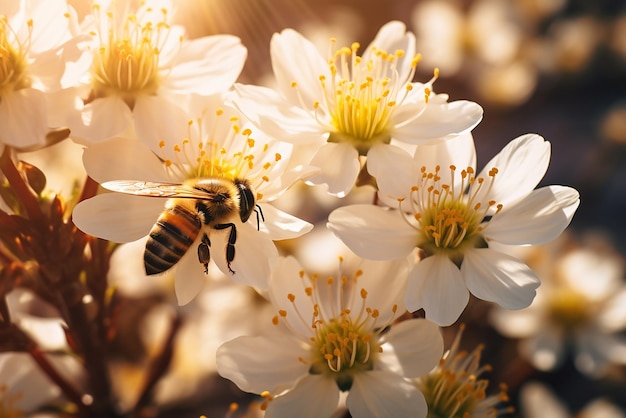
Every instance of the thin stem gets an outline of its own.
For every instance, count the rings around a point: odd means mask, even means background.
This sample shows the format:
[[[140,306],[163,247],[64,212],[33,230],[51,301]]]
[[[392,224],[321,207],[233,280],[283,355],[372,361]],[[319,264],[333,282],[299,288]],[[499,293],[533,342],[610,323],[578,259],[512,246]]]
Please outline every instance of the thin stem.
[[[29,219],[40,225],[45,224],[45,219],[38,202],[37,197],[24,179],[15,165],[11,156],[11,149],[6,146],[0,160],[0,170],[4,173],[14,192],[26,213]]]
[[[10,313],[6,299],[6,296],[2,296],[1,298],[0,296],[0,323],[11,323],[11,317]]]
[[[78,202],[80,202],[95,196],[97,192],[99,185],[96,181],[91,178],[92,177],[87,176],[84,183],[83,188],[79,197]]]
[[[25,337],[29,339],[29,353],[39,367],[61,390],[64,395],[67,399],[75,404],[80,411],[81,416],[89,417],[89,407],[83,403],[83,397],[56,369],[45,356],[43,352],[28,335],[20,331]]]

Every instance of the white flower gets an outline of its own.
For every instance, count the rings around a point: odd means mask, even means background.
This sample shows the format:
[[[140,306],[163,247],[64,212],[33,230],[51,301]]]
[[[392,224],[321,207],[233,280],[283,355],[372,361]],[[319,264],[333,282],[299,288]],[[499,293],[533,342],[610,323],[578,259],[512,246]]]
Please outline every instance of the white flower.
[[[380,151],[376,144],[387,145],[393,140],[414,144],[455,136],[473,129],[482,118],[482,108],[475,103],[466,101],[447,102],[449,95],[433,93],[432,86],[438,74],[425,84],[412,81],[420,56],[415,54],[415,41],[413,33],[407,33],[404,23],[396,21],[384,25],[362,55],[358,55],[360,45],[356,43],[336,50],[333,40],[328,58],[321,55],[313,44],[293,29],[287,29],[272,37],[270,48],[273,68],[279,92],[264,87],[235,85],[240,97],[234,103],[263,130],[280,139],[300,145],[314,153],[311,164],[322,169],[320,173],[307,180],[313,184],[327,184],[331,193],[342,197],[351,190],[361,169],[359,155],[372,155]]]
[[[140,138],[153,121],[167,119],[178,125],[187,119],[181,105],[181,96],[192,93],[206,95],[228,90],[239,75],[248,53],[237,37],[230,35],[214,35],[191,40],[184,39],[184,31],[181,26],[171,25],[171,2],[152,0],[145,2],[135,11],[130,11],[127,2],[97,2],[92,5],[93,17],[86,19],[84,31],[91,35],[91,42],[86,48],[91,58],[90,64],[76,69],[75,77],[80,77],[83,81],[81,92],[85,103],[81,107],[82,116],[69,122],[74,138],[88,142],[94,142],[120,135],[133,126]]]
[[[266,417],[294,416],[294,410],[301,417],[329,417],[338,406],[341,392],[349,391],[346,401],[351,415],[355,417],[404,416],[426,417],[426,405],[423,395],[407,379],[425,374],[435,366],[443,351],[443,341],[437,325],[423,319],[408,320],[391,325],[400,311],[407,265],[404,261],[391,263],[364,261],[357,270],[340,269],[338,277],[307,276],[293,258],[284,258],[278,262],[270,280],[270,298],[278,313],[273,322],[279,326],[274,334],[256,337],[243,336],[226,343],[218,349],[217,358],[218,373],[236,383],[244,391],[261,394],[268,401]]]
[[[550,186],[533,190],[546,172],[550,156],[550,144],[538,135],[528,134],[513,140],[476,175],[474,146],[471,137],[456,138],[440,144],[418,146],[414,159],[402,150],[390,147],[376,159],[369,159],[368,170],[377,178],[380,199],[400,210],[393,210],[371,205],[357,205],[340,208],[329,214],[329,227],[354,251],[362,257],[381,260],[403,258],[410,254],[416,247],[422,249],[426,257],[415,265],[409,276],[405,305],[412,311],[423,308],[427,317],[441,325],[450,325],[458,318],[468,302],[469,291],[480,299],[495,302],[507,309],[526,308],[532,301],[540,281],[521,260],[488,247],[493,242],[514,245],[530,245],[543,243],[554,239],[566,228],[579,204],[579,193],[570,187]]]
[[[537,249],[551,256],[545,261],[548,265],[541,286],[533,303],[526,309],[516,312],[496,310],[492,312],[492,322],[499,331],[509,337],[521,339],[520,352],[539,370],[551,370],[563,364],[570,353],[577,368],[591,377],[597,377],[607,373],[611,364],[624,364],[626,360],[626,339],[619,333],[626,329],[626,286],[623,282],[624,261],[604,248],[586,246],[571,250],[564,254],[545,248]],[[542,254],[536,254],[528,259],[540,259]]]
[[[0,146],[7,145],[21,149],[37,148],[45,144],[46,134],[51,126],[55,126],[57,121],[53,113],[54,109],[62,108],[67,103],[60,103],[57,93],[64,87],[62,81],[65,71],[66,61],[77,58],[72,52],[73,39],[70,32],[71,17],[74,13],[64,0],[34,0],[30,1],[6,1],[0,3],[0,121]]]
[[[235,180],[247,182],[254,202],[246,202],[255,212],[243,223],[238,209],[223,215],[215,215],[221,224],[228,224],[226,228],[203,227],[193,242],[176,265],[176,292],[180,304],[186,303],[196,295],[204,280],[197,250],[202,241],[205,250],[211,248],[210,256],[224,273],[233,275],[236,281],[262,289],[266,289],[270,266],[278,252],[272,241],[293,238],[309,231],[311,225],[274,208],[269,202],[276,198],[304,174],[307,170],[291,159],[291,145],[258,135],[242,125],[235,110],[224,105],[223,96],[218,94],[197,101],[200,117],[185,124],[187,135],[180,137],[164,136],[162,140],[152,137],[144,138],[152,147],[148,147],[140,141],[116,138],[93,145],[85,150],[84,161],[88,174],[98,182],[121,180],[135,180],[139,183],[152,182],[194,185],[199,180],[208,178],[232,184]],[[117,193],[105,193],[80,203],[74,210],[73,219],[77,226],[86,232],[116,242],[129,242],[147,236],[166,207],[174,204],[173,200]],[[226,253],[230,251],[234,235],[236,252],[230,264]],[[231,197],[239,207],[244,204],[237,195]],[[201,220],[208,220],[204,211]]]

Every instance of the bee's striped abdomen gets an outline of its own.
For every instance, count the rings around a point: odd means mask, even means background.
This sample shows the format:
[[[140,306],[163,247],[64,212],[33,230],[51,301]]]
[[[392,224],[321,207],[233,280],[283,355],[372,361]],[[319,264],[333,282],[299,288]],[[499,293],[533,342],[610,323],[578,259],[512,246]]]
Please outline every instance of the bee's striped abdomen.
[[[158,219],[151,231],[147,241],[144,256],[144,264],[147,275],[157,274],[166,271],[180,260],[190,247],[197,237],[201,228],[201,222],[196,213],[190,211],[187,207],[180,205],[173,205],[165,210]]]

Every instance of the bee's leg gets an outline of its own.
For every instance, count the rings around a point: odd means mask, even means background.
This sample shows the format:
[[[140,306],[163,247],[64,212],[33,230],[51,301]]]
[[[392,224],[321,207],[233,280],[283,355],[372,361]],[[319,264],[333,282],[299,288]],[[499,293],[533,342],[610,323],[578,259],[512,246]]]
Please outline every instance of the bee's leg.
[[[226,223],[224,224],[218,224],[214,226],[215,229],[220,230],[230,228],[230,232],[226,249],[226,259],[229,271],[233,274],[235,273],[231,267],[231,263],[234,259],[235,255],[235,245],[237,237],[237,232],[236,227],[234,223]]]
[[[203,233],[200,244],[198,246],[198,259],[201,264],[203,264],[205,274],[208,274],[208,264],[210,260],[210,248],[211,242],[206,233]]]
[[[264,223],[265,221],[265,220],[263,212],[260,205],[256,204],[254,211],[256,213],[257,223],[257,230],[260,230],[260,218]]]

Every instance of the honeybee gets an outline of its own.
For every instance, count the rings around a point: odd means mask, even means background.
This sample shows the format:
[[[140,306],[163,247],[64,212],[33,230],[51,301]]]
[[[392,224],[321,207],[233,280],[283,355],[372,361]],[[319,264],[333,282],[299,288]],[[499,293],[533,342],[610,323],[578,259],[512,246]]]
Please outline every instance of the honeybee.
[[[237,213],[242,222],[246,223],[254,211],[257,215],[257,230],[260,226],[259,216],[264,220],[263,213],[257,204],[255,195],[248,181],[244,179],[231,180],[218,177],[207,177],[187,181],[183,183],[165,183],[130,180],[112,181],[102,183],[103,187],[112,191],[141,196],[168,198],[165,208],[150,231],[144,254],[144,266],[147,275],[158,274],[168,270],[178,262],[194,243],[202,231],[202,236],[197,250],[198,260],[203,266],[205,275],[208,271],[211,242],[204,228],[219,230],[230,229],[225,252],[228,269],[234,275],[231,264],[235,256],[235,245],[237,238],[237,229],[235,224],[228,220]]]

